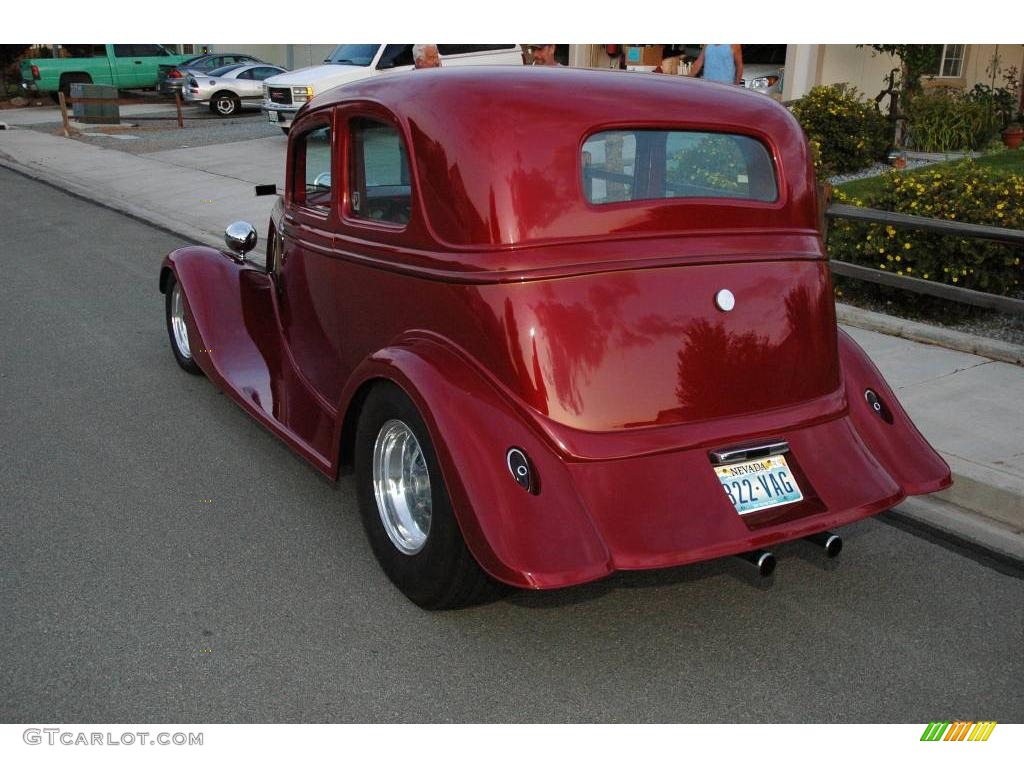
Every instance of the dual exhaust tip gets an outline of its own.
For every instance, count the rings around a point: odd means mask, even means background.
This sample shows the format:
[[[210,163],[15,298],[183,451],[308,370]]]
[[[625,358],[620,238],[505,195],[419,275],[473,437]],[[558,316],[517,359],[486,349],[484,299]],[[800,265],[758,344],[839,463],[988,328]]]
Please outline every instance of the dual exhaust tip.
[[[767,578],[773,574],[777,565],[777,560],[774,554],[767,550],[755,550],[741,554],[737,556],[756,567],[757,575],[761,578]],[[808,541],[822,548],[826,557],[832,559],[839,555],[843,545],[841,537],[837,534],[827,531],[803,537]]]

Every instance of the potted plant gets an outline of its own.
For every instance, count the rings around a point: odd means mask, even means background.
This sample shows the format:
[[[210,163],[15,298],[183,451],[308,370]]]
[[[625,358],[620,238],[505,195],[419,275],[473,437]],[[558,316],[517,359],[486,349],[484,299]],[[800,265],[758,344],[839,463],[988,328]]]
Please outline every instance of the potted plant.
[[[1021,123],[1017,121],[1013,121],[1008,124],[1001,134],[1004,144],[1010,149],[1015,149],[1020,146],[1024,137],[1024,128]]]

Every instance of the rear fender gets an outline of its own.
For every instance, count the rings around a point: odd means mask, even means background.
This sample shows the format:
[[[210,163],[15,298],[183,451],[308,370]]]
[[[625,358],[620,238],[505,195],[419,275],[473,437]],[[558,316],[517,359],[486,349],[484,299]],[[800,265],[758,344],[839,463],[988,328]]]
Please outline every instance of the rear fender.
[[[528,588],[565,586],[598,578],[611,572],[610,554],[579,498],[566,464],[509,396],[501,392],[463,354],[432,338],[416,337],[376,353],[358,368],[342,395],[343,412],[365,392],[375,379],[388,379],[402,388],[416,404],[429,430],[458,523],[469,549],[485,571],[505,583]],[[505,461],[509,447],[518,447],[528,455],[540,491],[531,494],[515,483]],[[355,419],[342,419],[351,429]],[[537,563],[544,563],[544,571],[537,571]]]
[[[950,486],[952,482],[948,465],[919,432],[874,364],[860,346],[846,333],[840,329],[838,335],[840,362],[848,398],[851,418],[857,431],[874,456],[890,475],[903,489],[906,495],[917,495],[937,491]],[[869,389],[875,393],[881,402],[880,410],[876,410],[865,395]]]

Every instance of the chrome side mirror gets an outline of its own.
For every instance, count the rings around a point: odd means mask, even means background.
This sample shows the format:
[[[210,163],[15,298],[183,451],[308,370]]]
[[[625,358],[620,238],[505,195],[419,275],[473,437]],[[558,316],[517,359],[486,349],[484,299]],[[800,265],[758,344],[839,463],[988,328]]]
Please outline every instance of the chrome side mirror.
[[[245,260],[245,254],[255,248],[258,238],[255,228],[246,221],[238,221],[229,225],[225,231],[225,242],[229,249],[237,256],[237,260],[241,262]]]

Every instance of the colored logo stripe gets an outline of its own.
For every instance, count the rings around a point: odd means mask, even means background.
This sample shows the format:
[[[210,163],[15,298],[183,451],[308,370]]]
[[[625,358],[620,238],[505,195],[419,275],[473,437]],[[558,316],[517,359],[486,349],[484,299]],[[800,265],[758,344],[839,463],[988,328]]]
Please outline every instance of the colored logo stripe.
[[[943,740],[946,741],[962,741],[966,736],[970,727],[974,724],[971,722],[966,722],[958,721],[953,723]]]
[[[993,721],[956,721],[951,723],[947,721],[943,722],[930,722],[926,727],[920,741],[987,741],[997,723]]]
[[[971,741],[987,741],[997,723],[994,721],[978,722],[968,738]]]

